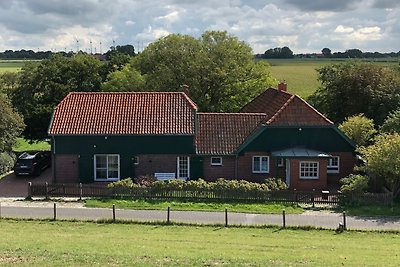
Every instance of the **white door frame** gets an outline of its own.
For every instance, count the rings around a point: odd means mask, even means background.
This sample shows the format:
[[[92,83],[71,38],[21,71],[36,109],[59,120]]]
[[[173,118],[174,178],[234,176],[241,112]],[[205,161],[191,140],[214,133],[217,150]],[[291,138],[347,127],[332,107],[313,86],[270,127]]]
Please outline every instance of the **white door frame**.
[[[286,183],[289,188],[290,186],[290,159],[286,159]]]

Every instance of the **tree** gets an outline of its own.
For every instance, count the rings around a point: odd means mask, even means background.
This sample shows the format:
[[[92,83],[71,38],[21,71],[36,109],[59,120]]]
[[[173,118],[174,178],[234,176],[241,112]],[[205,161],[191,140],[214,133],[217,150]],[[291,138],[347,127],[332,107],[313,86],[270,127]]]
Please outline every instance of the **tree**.
[[[384,181],[393,193],[395,197],[399,196],[400,192],[400,134],[396,133],[390,134],[384,134],[377,136],[373,145],[366,147],[361,147],[359,151],[361,155],[366,162],[364,167],[366,172],[373,176],[376,179]]]
[[[344,133],[358,146],[364,146],[370,142],[377,131],[375,130],[373,120],[366,118],[363,114],[360,114],[347,118],[344,122],[339,125],[339,129]]]
[[[345,53],[347,57],[352,58],[363,58],[363,56],[364,56],[362,51],[358,49],[349,49],[348,51],[347,49]]]
[[[230,35],[226,32],[207,31],[198,39],[186,35],[174,34],[162,38],[151,44],[133,59],[133,66],[138,69],[145,78],[147,90],[160,91],[180,91],[183,84],[190,85],[190,95],[202,111],[236,111],[264,89],[277,82],[271,76],[267,62],[254,62],[251,48],[236,37]]]
[[[321,51],[324,56],[324,57],[329,58],[330,58],[332,54],[331,53],[331,49],[327,48],[323,48]]]
[[[363,113],[367,117],[373,119],[377,125],[381,125],[388,114],[397,107],[400,102],[400,75],[393,69],[368,63],[350,61],[350,62],[328,65],[318,69],[318,79],[323,85],[307,100],[320,111],[324,113],[334,121],[338,123],[342,122],[346,118],[350,116]]]
[[[290,48],[286,46],[281,48],[279,47],[273,48],[266,50],[263,57],[266,58],[293,58],[293,53],[290,49]]]
[[[130,65],[126,65],[122,70],[118,70],[113,72],[109,74],[106,81],[102,84],[102,91],[110,92],[125,91],[141,91],[145,90],[145,80],[143,76],[135,69]]]
[[[13,109],[10,102],[4,94],[0,94],[0,152],[8,152],[12,151],[12,147],[16,142],[17,137],[19,137],[24,127],[23,118],[16,112]]]
[[[42,140],[47,137],[47,131],[54,108],[69,92],[76,91],[100,91],[102,63],[90,55],[82,54],[78,54],[71,58],[66,58],[59,54],[55,54],[51,58],[35,64],[31,63],[25,65],[19,73],[17,87],[9,92],[10,97],[13,105],[23,116],[26,127],[23,133],[26,138],[32,140]]]
[[[381,130],[386,133],[391,133],[395,132],[400,133],[400,109],[397,109],[389,114],[382,125]]]

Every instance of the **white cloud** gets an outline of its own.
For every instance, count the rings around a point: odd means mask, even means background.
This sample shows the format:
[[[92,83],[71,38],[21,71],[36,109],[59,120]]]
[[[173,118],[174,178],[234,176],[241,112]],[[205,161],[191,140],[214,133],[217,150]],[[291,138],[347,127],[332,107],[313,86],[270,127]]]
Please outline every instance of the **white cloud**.
[[[174,11],[164,16],[160,16],[154,19],[157,21],[162,21],[167,23],[171,23],[175,22],[179,20],[179,13],[178,11]]]
[[[382,39],[381,29],[379,27],[375,26],[376,27],[367,27],[359,29],[349,35],[352,39],[353,37],[355,41],[373,41]]]
[[[346,27],[342,25],[339,25],[339,27],[338,25],[334,31],[336,33],[350,33],[354,31],[354,28],[350,27]]]

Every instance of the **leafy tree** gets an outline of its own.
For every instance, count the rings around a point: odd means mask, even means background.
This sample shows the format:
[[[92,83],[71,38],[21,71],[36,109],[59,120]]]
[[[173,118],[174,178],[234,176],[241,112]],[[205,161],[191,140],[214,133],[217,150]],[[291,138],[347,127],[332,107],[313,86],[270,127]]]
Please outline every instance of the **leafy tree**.
[[[190,93],[191,97],[203,111],[236,111],[242,106],[249,101],[262,90],[276,82],[271,76],[268,65],[264,62],[254,62],[251,48],[239,39],[224,32],[214,31],[207,31],[198,39],[186,35],[174,34],[162,38],[151,44],[133,59],[133,64],[145,77],[147,90],[164,91],[176,91],[181,90],[181,86],[185,84],[190,86]]]
[[[314,106],[320,111],[324,113],[334,121],[340,123],[347,117],[354,115],[363,113],[367,117],[373,119],[377,125],[381,125],[386,117],[392,110],[396,109],[400,100],[400,76],[396,70],[374,64],[351,61],[350,62],[328,65],[318,69],[318,78],[322,85],[308,100]]]
[[[10,152],[12,149],[12,147],[16,142],[17,137],[19,137],[23,129],[24,125],[22,117],[18,113],[14,111],[8,99],[4,94],[0,94],[0,153],[5,152]]]
[[[350,175],[339,180],[342,185],[339,190],[343,192],[344,193],[355,193],[355,194],[364,192],[368,187],[368,183],[369,179],[367,176],[365,176],[358,174],[350,174]]]
[[[323,48],[321,51],[323,55],[327,58],[331,57],[332,53],[331,54],[331,49],[327,48]]]
[[[76,91],[99,91],[102,79],[100,74],[103,66],[101,62],[89,55],[83,54],[78,54],[71,58],[66,58],[59,54],[55,54],[49,59],[41,61],[39,64],[26,64],[19,73],[17,87],[9,92],[13,105],[23,116],[26,127],[23,134],[27,138],[31,140],[42,140],[47,137],[47,131],[54,108],[69,92]]]
[[[382,131],[387,133],[391,133],[395,132],[400,133],[400,109],[397,109],[389,114],[382,125],[381,129]]]
[[[345,53],[347,57],[352,58],[363,58],[363,52],[361,50],[357,49],[349,49],[348,51],[347,49]]]
[[[344,122],[339,125],[339,129],[343,132],[358,146],[364,146],[370,142],[377,131],[375,130],[373,120],[369,119],[362,114],[360,114],[347,118]]]
[[[265,52],[263,57],[266,58],[293,58],[293,53],[290,49],[290,48],[286,46],[281,48],[279,47],[269,49],[266,51]]]
[[[123,91],[144,91],[145,85],[145,80],[143,76],[135,69],[131,65],[127,65],[120,70],[115,71],[109,74],[106,81],[101,85],[102,91],[112,92]]]
[[[377,136],[373,145],[366,147],[361,147],[359,151],[361,155],[366,162],[364,167],[367,173],[374,176],[377,179],[384,181],[393,193],[395,197],[399,196],[400,192],[400,134],[396,133],[390,134],[384,134]]]

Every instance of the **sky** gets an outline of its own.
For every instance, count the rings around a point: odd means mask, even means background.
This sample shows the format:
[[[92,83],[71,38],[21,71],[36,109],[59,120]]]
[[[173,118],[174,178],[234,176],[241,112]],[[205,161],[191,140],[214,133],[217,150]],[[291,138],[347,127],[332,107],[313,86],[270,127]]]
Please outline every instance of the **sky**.
[[[203,32],[209,30],[224,30],[249,44],[255,53],[263,53],[270,48],[287,46],[295,53],[318,53],[326,46],[334,52],[357,48],[365,52],[400,52],[400,0],[240,0],[68,0],[0,0],[0,52],[7,50],[31,49],[35,51],[75,51],[79,49],[86,52],[106,52],[110,46],[132,44],[136,51],[141,51],[150,43],[171,33],[177,33],[200,37]]]

